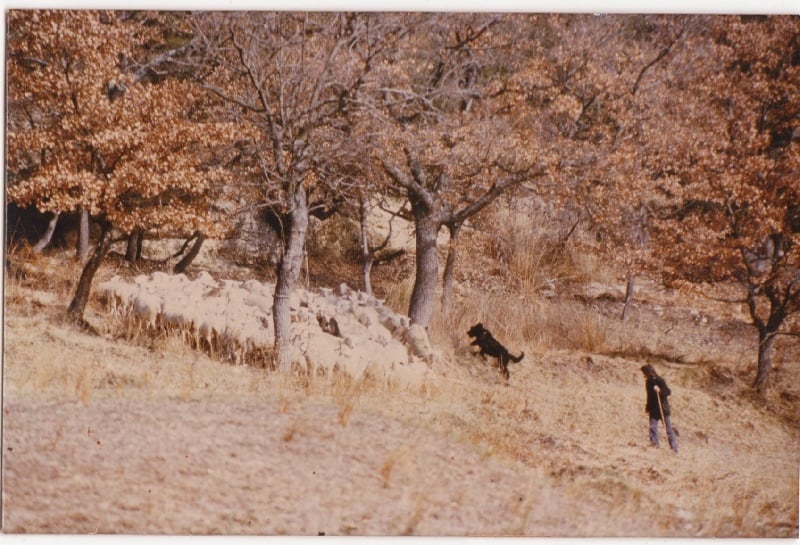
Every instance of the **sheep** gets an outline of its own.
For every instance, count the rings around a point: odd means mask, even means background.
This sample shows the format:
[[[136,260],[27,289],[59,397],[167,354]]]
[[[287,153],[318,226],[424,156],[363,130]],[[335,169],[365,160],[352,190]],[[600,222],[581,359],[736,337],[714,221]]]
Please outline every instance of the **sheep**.
[[[374,323],[367,328],[367,333],[371,339],[383,346],[387,346],[393,339],[391,333],[384,327],[378,323]]]
[[[201,341],[205,341],[208,347],[210,357],[214,358],[216,341],[220,333],[224,331],[225,327],[224,322],[216,315],[208,315],[200,319],[197,325],[198,346],[202,348]]]
[[[250,293],[243,298],[243,303],[252,307],[254,307],[263,312],[268,313],[272,313],[273,301],[272,296],[267,296],[255,293]]]
[[[241,287],[242,283],[239,281],[227,279],[220,280],[221,288],[226,291],[233,291],[237,290]]]
[[[263,286],[260,282],[254,279],[248,279],[242,283],[242,287],[251,293],[256,292],[260,292]]]
[[[367,369],[367,373],[384,386],[388,385],[390,379],[393,373],[393,369],[399,366],[409,364],[409,355],[407,347],[401,342],[395,339],[391,339],[388,343],[373,352],[371,360]]]
[[[146,331],[156,328],[158,318],[162,310],[162,303],[160,298],[156,295],[140,288],[139,294],[135,297],[133,305],[135,314],[137,318],[137,333],[140,333],[143,325]]]
[[[162,284],[160,285],[166,284],[171,282],[171,278],[169,274],[161,271],[154,271],[151,275],[148,280],[152,283],[157,285]]]
[[[408,317],[397,314],[382,301],[342,284],[338,289],[324,288],[315,293],[296,289],[289,300],[292,317],[293,358],[315,376],[322,370],[329,378],[336,367],[355,381],[367,374],[388,385],[390,379],[403,384],[418,384],[427,366],[415,358],[431,359],[433,352],[427,334],[421,326],[411,325]],[[178,329],[184,341],[214,357],[229,358],[239,364],[247,363],[274,344],[274,333],[271,324],[274,285],[251,279],[244,282],[223,279],[217,282],[205,271],[191,281],[184,275],[154,274],[150,276],[141,275],[128,283],[116,277],[100,285],[99,292],[113,307],[122,306],[125,299],[132,301],[133,323],[150,330],[160,323],[164,328]],[[321,327],[334,322],[338,327]]]
[[[364,326],[368,328],[372,325],[379,323],[380,319],[378,314],[376,310],[372,308],[366,307],[359,307],[354,309],[353,313],[357,320]]]
[[[166,330],[173,329],[178,331],[183,342],[186,342],[187,336],[191,334],[192,324],[192,319],[189,313],[185,310],[191,306],[191,301],[180,294],[177,298],[169,298],[165,299],[162,305],[162,323]]]
[[[196,284],[202,287],[204,292],[207,292],[218,287],[216,282],[210,274],[206,271],[201,271],[195,280]]]
[[[371,355],[376,349],[370,345],[369,341],[366,341],[362,344],[346,348],[342,347],[342,351],[336,362],[337,367],[354,381],[360,380],[366,371],[371,359]]]
[[[259,316],[253,315],[228,316],[228,323],[224,333],[224,337],[228,343],[228,348],[237,364],[244,363],[247,355],[264,349],[275,341],[271,329],[265,328]]]
[[[292,325],[293,332],[292,337],[297,340],[302,340],[297,347],[302,357],[300,363],[305,365],[308,374],[312,376],[318,375],[321,369],[329,379],[336,363],[336,355],[341,351],[341,339],[325,334],[311,323],[296,323]]]
[[[430,359],[433,355],[433,351],[425,328],[418,324],[412,324],[405,333],[405,340],[409,346],[413,354],[425,359]]]
[[[138,292],[135,287],[123,281],[119,276],[115,275],[109,280],[99,284],[97,290],[100,296],[110,308],[112,314],[117,315],[123,313],[131,304]]]

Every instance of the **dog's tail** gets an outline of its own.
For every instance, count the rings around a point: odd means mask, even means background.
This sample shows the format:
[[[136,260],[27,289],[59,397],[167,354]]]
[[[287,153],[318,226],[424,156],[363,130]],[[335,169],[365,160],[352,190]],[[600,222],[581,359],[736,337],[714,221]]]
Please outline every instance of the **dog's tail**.
[[[509,354],[510,358],[513,363],[519,363],[524,357],[524,352],[523,352],[517,357],[515,357]]]

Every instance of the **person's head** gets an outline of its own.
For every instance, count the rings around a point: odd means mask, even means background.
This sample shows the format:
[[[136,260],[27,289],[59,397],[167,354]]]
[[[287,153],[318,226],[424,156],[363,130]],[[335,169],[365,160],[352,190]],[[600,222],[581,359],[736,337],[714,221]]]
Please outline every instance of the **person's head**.
[[[657,378],[658,376],[655,370],[652,365],[648,364],[645,365],[641,367],[641,369],[646,378]]]

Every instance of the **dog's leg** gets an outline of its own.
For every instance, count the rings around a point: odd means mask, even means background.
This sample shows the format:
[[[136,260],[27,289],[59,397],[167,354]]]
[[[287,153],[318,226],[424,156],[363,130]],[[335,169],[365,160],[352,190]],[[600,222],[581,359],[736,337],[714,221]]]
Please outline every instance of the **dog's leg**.
[[[500,363],[501,372],[505,379],[507,380],[510,378],[510,374],[508,368],[508,361],[502,354],[499,359]]]

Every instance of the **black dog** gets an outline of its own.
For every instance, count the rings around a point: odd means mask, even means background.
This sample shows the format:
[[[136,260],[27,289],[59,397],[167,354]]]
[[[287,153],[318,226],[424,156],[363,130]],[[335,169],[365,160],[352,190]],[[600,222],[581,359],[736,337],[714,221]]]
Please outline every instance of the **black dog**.
[[[501,372],[506,379],[510,377],[508,366],[509,361],[518,363],[524,358],[524,352],[517,357],[512,356],[508,350],[498,341],[492,335],[480,322],[469,329],[467,334],[474,339],[471,344],[479,347],[481,356],[491,356],[499,359]]]

